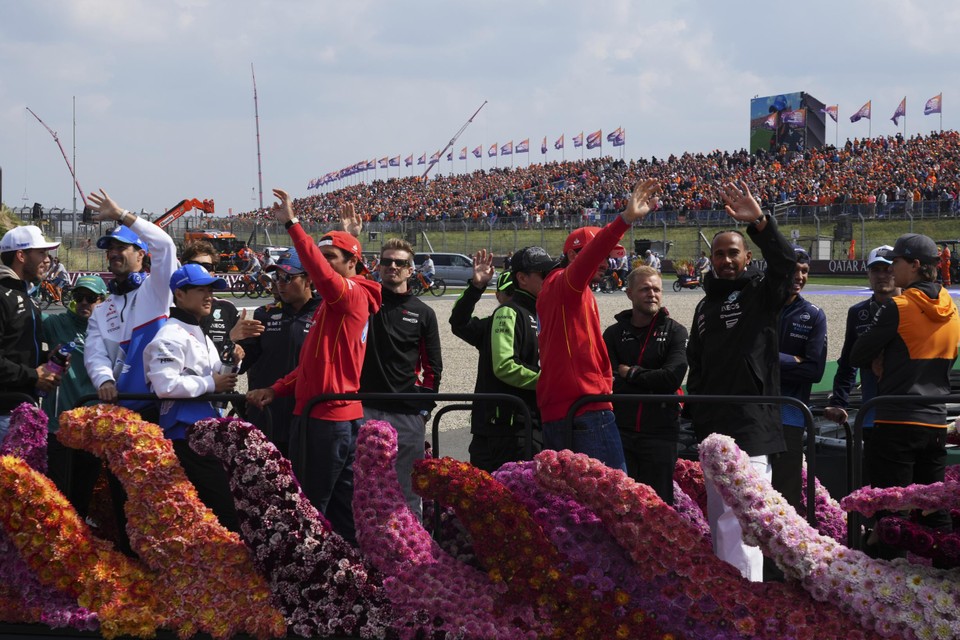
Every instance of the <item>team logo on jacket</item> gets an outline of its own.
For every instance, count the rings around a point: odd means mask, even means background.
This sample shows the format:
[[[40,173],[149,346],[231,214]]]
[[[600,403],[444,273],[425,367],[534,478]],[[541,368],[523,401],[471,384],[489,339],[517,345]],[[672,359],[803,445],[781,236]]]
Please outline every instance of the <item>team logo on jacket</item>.
[[[807,312],[803,312],[799,317],[799,318],[802,322],[806,322],[810,321],[811,317],[811,315]]]
[[[734,291],[727,297],[727,302],[731,303],[736,302],[739,297],[741,292],[739,291]]]
[[[860,310],[858,314],[858,319],[861,321],[866,321],[870,319],[870,312],[867,308]]]
[[[218,308],[213,311],[213,319],[218,320],[222,319],[221,318],[221,309]]]
[[[363,330],[361,333],[361,342],[362,344],[366,343],[369,326],[369,319],[368,319],[364,326]]]

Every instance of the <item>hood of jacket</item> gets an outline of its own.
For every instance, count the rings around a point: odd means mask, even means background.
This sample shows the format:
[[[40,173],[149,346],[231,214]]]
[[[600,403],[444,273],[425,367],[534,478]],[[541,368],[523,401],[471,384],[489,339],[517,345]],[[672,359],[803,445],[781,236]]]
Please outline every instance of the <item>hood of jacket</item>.
[[[908,286],[901,294],[920,307],[923,314],[933,322],[942,323],[948,322],[958,311],[946,289],[936,282],[918,282]]]

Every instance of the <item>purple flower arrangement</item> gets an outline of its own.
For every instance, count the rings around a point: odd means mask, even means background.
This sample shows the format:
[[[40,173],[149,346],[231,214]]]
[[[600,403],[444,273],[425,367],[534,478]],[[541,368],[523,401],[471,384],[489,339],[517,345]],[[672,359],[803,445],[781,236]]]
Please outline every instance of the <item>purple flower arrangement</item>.
[[[815,496],[814,507],[817,523],[817,529],[821,534],[829,536],[838,542],[845,543],[847,534],[847,519],[846,514],[839,504],[820,483],[819,479],[815,477]],[[801,495],[803,503],[806,504],[807,498],[807,468],[805,463],[802,468],[802,490]],[[801,515],[806,516],[805,512]]]
[[[931,559],[941,567],[947,568],[960,566],[960,534],[953,532],[945,532],[934,530],[901,517],[891,516],[882,518],[877,524],[875,531],[882,542],[902,549],[923,558]]]

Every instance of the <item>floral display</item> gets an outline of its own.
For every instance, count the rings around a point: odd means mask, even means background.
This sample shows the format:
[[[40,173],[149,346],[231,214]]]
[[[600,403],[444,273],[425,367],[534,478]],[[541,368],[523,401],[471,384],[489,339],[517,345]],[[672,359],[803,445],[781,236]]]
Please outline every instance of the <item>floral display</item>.
[[[187,434],[191,447],[202,455],[214,455],[222,461],[228,472],[241,526],[241,537],[251,549],[257,566],[268,579],[274,598],[293,632],[302,636],[357,636],[365,638],[384,637],[391,620],[385,609],[387,603],[377,574],[368,566],[357,550],[331,529],[329,524],[304,495],[292,471],[290,462],[252,424],[232,419],[207,419],[189,428]]]
[[[815,499],[814,508],[818,532],[831,537],[835,540],[842,543],[846,541],[847,531],[847,521],[846,514],[838,503],[820,482],[815,476]],[[805,506],[807,502],[807,483],[808,479],[806,463],[802,468],[801,500]],[[802,516],[806,516],[805,510]]]
[[[752,467],[746,454],[727,436],[713,434],[700,445],[701,462],[706,478],[716,484],[723,498],[734,510],[744,530],[745,538],[759,544],[765,554],[773,558],[788,577],[796,578],[817,601],[838,605],[866,629],[872,629],[885,637],[960,638],[960,594],[955,575],[945,571],[912,564],[901,559],[890,561],[872,559],[861,552],[847,548],[835,540],[812,529],[780,495]],[[821,612],[817,623],[825,630],[829,628],[825,614],[833,607],[827,606]]]
[[[681,487],[677,481],[674,481],[674,500],[673,509],[695,529],[702,535],[706,544],[712,546],[712,539],[709,524],[706,518],[706,513],[695,500],[686,493]]]
[[[385,576],[384,588],[399,618],[403,619],[403,637],[417,637],[416,623],[431,626],[431,638],[441,633],[450,638],[461,637],[486,639],[538,637],[537,629],[531,608],[504,600],[505,585],[491,581],[483,572],[457,561],[441,549],[430,537],[407,506],[395,470],[397,443],[396,431],[385,421],[369,421],[360,428],[354,467],[355,477],[354,510],[358,541],[367,559]]]
[[[927,485],[913,484],[906,487],[875,488],[865,487],[851,493],[840,501],[841,507],[848,512],[856,511],[868,517],[875,515],[878,511],[896,511],[918,509],[923,510],[956,509],[960,508],[960,482],[945,481]]]
[[[960,534],[953,532],[945,532],[934,530],[901,517],[891,516],[882,518],[877,524],[875,531],[881,541],[889,545],[900,548],[923,558],[927,558],[936,562],[942,567],[955,567],[960,566]]]
[[[202,630],[217,638],[225,638],[242,632],[261,638],[284,634],[286,626],[282,615],[271,603],[270,592],[265,580],[255,569],[250,552],[235,534],[222,527],[213,512],[202,504],[174,454],[171,442],[164,438],[159,426],[140,420],[139,415],[120,407],[99,405],[71,410],[61,415],[58,437],[67,446],[86,450],[105,459],[126,490],[128,500],[125,506],[130,544],[145,564],[156,573],[156,581],[165,597],[171,624],[183,638]]]
[[[707,502],[706,489],[703,474],[698,461],[688,460],[679,457],[675,464],[674,475],[674,480],[684,493],[692,499],[699,507],[703,514],[707,514]]]

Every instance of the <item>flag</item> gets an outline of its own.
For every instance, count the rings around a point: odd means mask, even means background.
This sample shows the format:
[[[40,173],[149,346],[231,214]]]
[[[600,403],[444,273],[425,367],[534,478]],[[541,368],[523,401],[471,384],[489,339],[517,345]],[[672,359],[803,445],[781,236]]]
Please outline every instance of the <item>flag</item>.
[[[400,156],[397,156],[390,159],[388,165],[394,167],[392,166],[398,167],[400,166]]]
[[[935,113],[942,113],[941,109],[942,107],[942,92],[927,101],[924,108],[924,115],[929,115]]]
[[[560,150],[564,148],[564,134],[562,134],[558,140],[554,143],[554,147],[556,150]]]
[[[476,158],[480,158],[482,155],[482,145],[478,145],[472,152],[473,154]]]
[[[389,159],[388,157],[384,157],[379,160],[379,168],[387,168],[388,166]]]
[[[622,127],[618,128],[618,132],[616,136],[612,139],[612,144],[614,147],[625,146],[625,131]]]
[[[311,179],[308,184],[307,190],[313,189],[316,187],[316,183],[317,181],[313,179]]]
[[[873,101],[868,101],[865,105],[852,116],[850,118],[850,122],[854,123],[858,121],[863,118],[871,119],[871,102]]]
[[[417,162],[418,165],[422,165],[426,164],[426,155],[425,153],[420,156],[420,157]]]
[[[493,143],[488,150],[488,157],[495,157],[497,154],[498,149],[498,145],[497,143]]]
[[[768,116],[764,119],[760,126],[767,129],[772,130],[776,130],[777,126],[777,122],[778,112],[773,112]]]
[[[501,146],[500,151],[501,156],[507,155],[511,155],[513,152],[513,142],[511,141]]]
[[[517,144],[515,151],[519,154],[520,153],[529,153],[529,137]]]
[[[806,109],[801,108],[796,110],[785,110],[780,113],[782,120],[788,127],[797,128],[801,128],[805,127],[806,113]]]
[[[838,105],[833,105],[831,106],[827,106],[819,111],[828,115],[836,122],[838,121]]]
[[[452,162],[453,158],[453,153],[452,151],[448,152],[448,153],[446,158],[448,162]]]
[[[467,158],[467,147],[463,147],[465,148],[462,148],[459,154],[459,160],[466,160]]]
[[[545,155],[547,152],[547,138],[548,137],[544,136],[541,147],[541,154]]]
[[[412,154],[406,158],[405,159],[405,166],[412,166],[413,162],[413,156]]]
[[[362,168],[365,170],[372,170],[376,169],[377,163],[377,159],[373,159],[365,163],[365,167]]]
[[[906,113],[906,97],[904,97],[898,106],[893,115],[891,119],[895,125],[895,126],[899,126],[898,119],[901,117],[905,117]]]
[[[618,127],[617,129],[609,133],[606,138],[608,142],[613,142],[616,138],[622,134],[622,127]]]
[[[583,145],[583,132],[582,132],[576,136],[573,137],[573,143],[575,148],[580,147]]]
[[[593,149],[602,146],[602,133],[601,129],[587,135],[587,149]]]
[[[435,153],[431,155],[430,160],[430,164],[432,165],[438,163],[440,159],[440,153],[441,152],[437,151]]]

